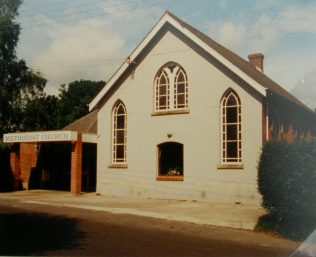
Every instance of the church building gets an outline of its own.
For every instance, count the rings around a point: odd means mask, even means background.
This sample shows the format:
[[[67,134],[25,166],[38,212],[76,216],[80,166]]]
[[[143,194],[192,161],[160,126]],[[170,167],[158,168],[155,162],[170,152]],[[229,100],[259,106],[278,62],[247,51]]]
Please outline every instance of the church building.
[[[90,111],[98,109],[97,184],[97,192],[105,195],[118,196],[133,196],[169,199],[186,199],[216,202],[236,202],[252,204],[260,204],[261,199],[257,187],[257,167],[262,147],[268,140],[283,139],[291,142],[300,137],[310,137],[315,130],[315,114],[297,99],[265,75],[263,71],[263,54],[249,54],[249,62],[222,46],[171,13],[166,12],[148,34],[116,72],[107,84],[89,105]]]

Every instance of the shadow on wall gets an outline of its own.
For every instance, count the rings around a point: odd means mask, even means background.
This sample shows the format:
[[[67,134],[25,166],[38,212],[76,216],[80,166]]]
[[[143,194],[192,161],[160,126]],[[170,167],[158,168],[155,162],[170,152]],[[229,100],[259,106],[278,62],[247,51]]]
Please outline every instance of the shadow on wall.
[[[14,178],[10,165],[10,148],[5,146],[2,143],[0,146],[0,192],[4,192],[13,191],[14,189]]]
[[[79,220],[69,218],[62,216],[54,216],[45,214],[23,213],[0,213],[0,255],[8,256],[9,255],[42,255],[46,251],[66,250],[69,249],[78,248],[80,242],[84,235],[84,233],[79,230],[78,226]]]

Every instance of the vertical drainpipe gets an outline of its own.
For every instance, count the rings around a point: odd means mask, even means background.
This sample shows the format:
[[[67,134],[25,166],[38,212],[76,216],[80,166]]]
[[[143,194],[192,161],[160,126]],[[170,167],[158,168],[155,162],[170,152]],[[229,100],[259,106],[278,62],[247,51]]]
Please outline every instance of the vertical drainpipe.
[[[266,90],[266,100],[265,98],[266,104],[265,103],[266,111],[266,142],[270,140],[269,135],[270,137],[269,124],[269,112],[268,97],[268,90]]]

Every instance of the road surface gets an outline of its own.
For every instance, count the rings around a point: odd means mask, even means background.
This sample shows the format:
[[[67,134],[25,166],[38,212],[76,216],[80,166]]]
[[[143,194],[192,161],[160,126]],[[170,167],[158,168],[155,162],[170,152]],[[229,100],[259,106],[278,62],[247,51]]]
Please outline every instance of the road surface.
[[[249,231],[204,225],[198,225],[186,222],[179,222],[121,214],[112,214],[106,212],[48,205],[40,205],[12,200],[1,200],[0,205],[0,255],[49,256],[185,256],[243,257],[247,256],[254,257],[287,257],[300,245],[294,242],[259,233]]]

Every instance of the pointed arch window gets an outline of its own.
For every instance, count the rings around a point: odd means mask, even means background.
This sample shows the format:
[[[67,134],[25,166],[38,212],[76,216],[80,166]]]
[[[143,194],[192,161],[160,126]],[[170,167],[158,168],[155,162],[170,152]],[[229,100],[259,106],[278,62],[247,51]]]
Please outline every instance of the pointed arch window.
[[[127,115],[126,108],[123,102],[119,101],[120,102],[117,102],[113,109],[113,126],[112,131],[113,135],[112,154],[112,163],[126,163],[126,152],[127,130]]]
[[[183,113],[188,112],[188,81],[186,73],[183,68],[179,65],[173,62],[165,65],[160,69],[156,76],[155,81],[155,111],[160,114],[169,113]]]
[[[174,87],[174,108],[176,109],[187,108],[188,106],[188,87],[187,78],[186,74],[182,68],[180,68],[176,74],[175,78]]]
[[[166,71],[163,70],[162,69],[156,78],[156,109],[159,110],[164,110],[169,109],[170,103],[170,93],[169,95],[170,88],[169,90],[170,86],[169,79],[167,74]]]
[[[222,97],[221,108],[221,130],[222,134],[221,155],[221,160],[223,164],[232,164],[236,163],[238,164],[242,162],[242,144],[241,121],[241,103],[239,97],[236,92],[230,90]]]

